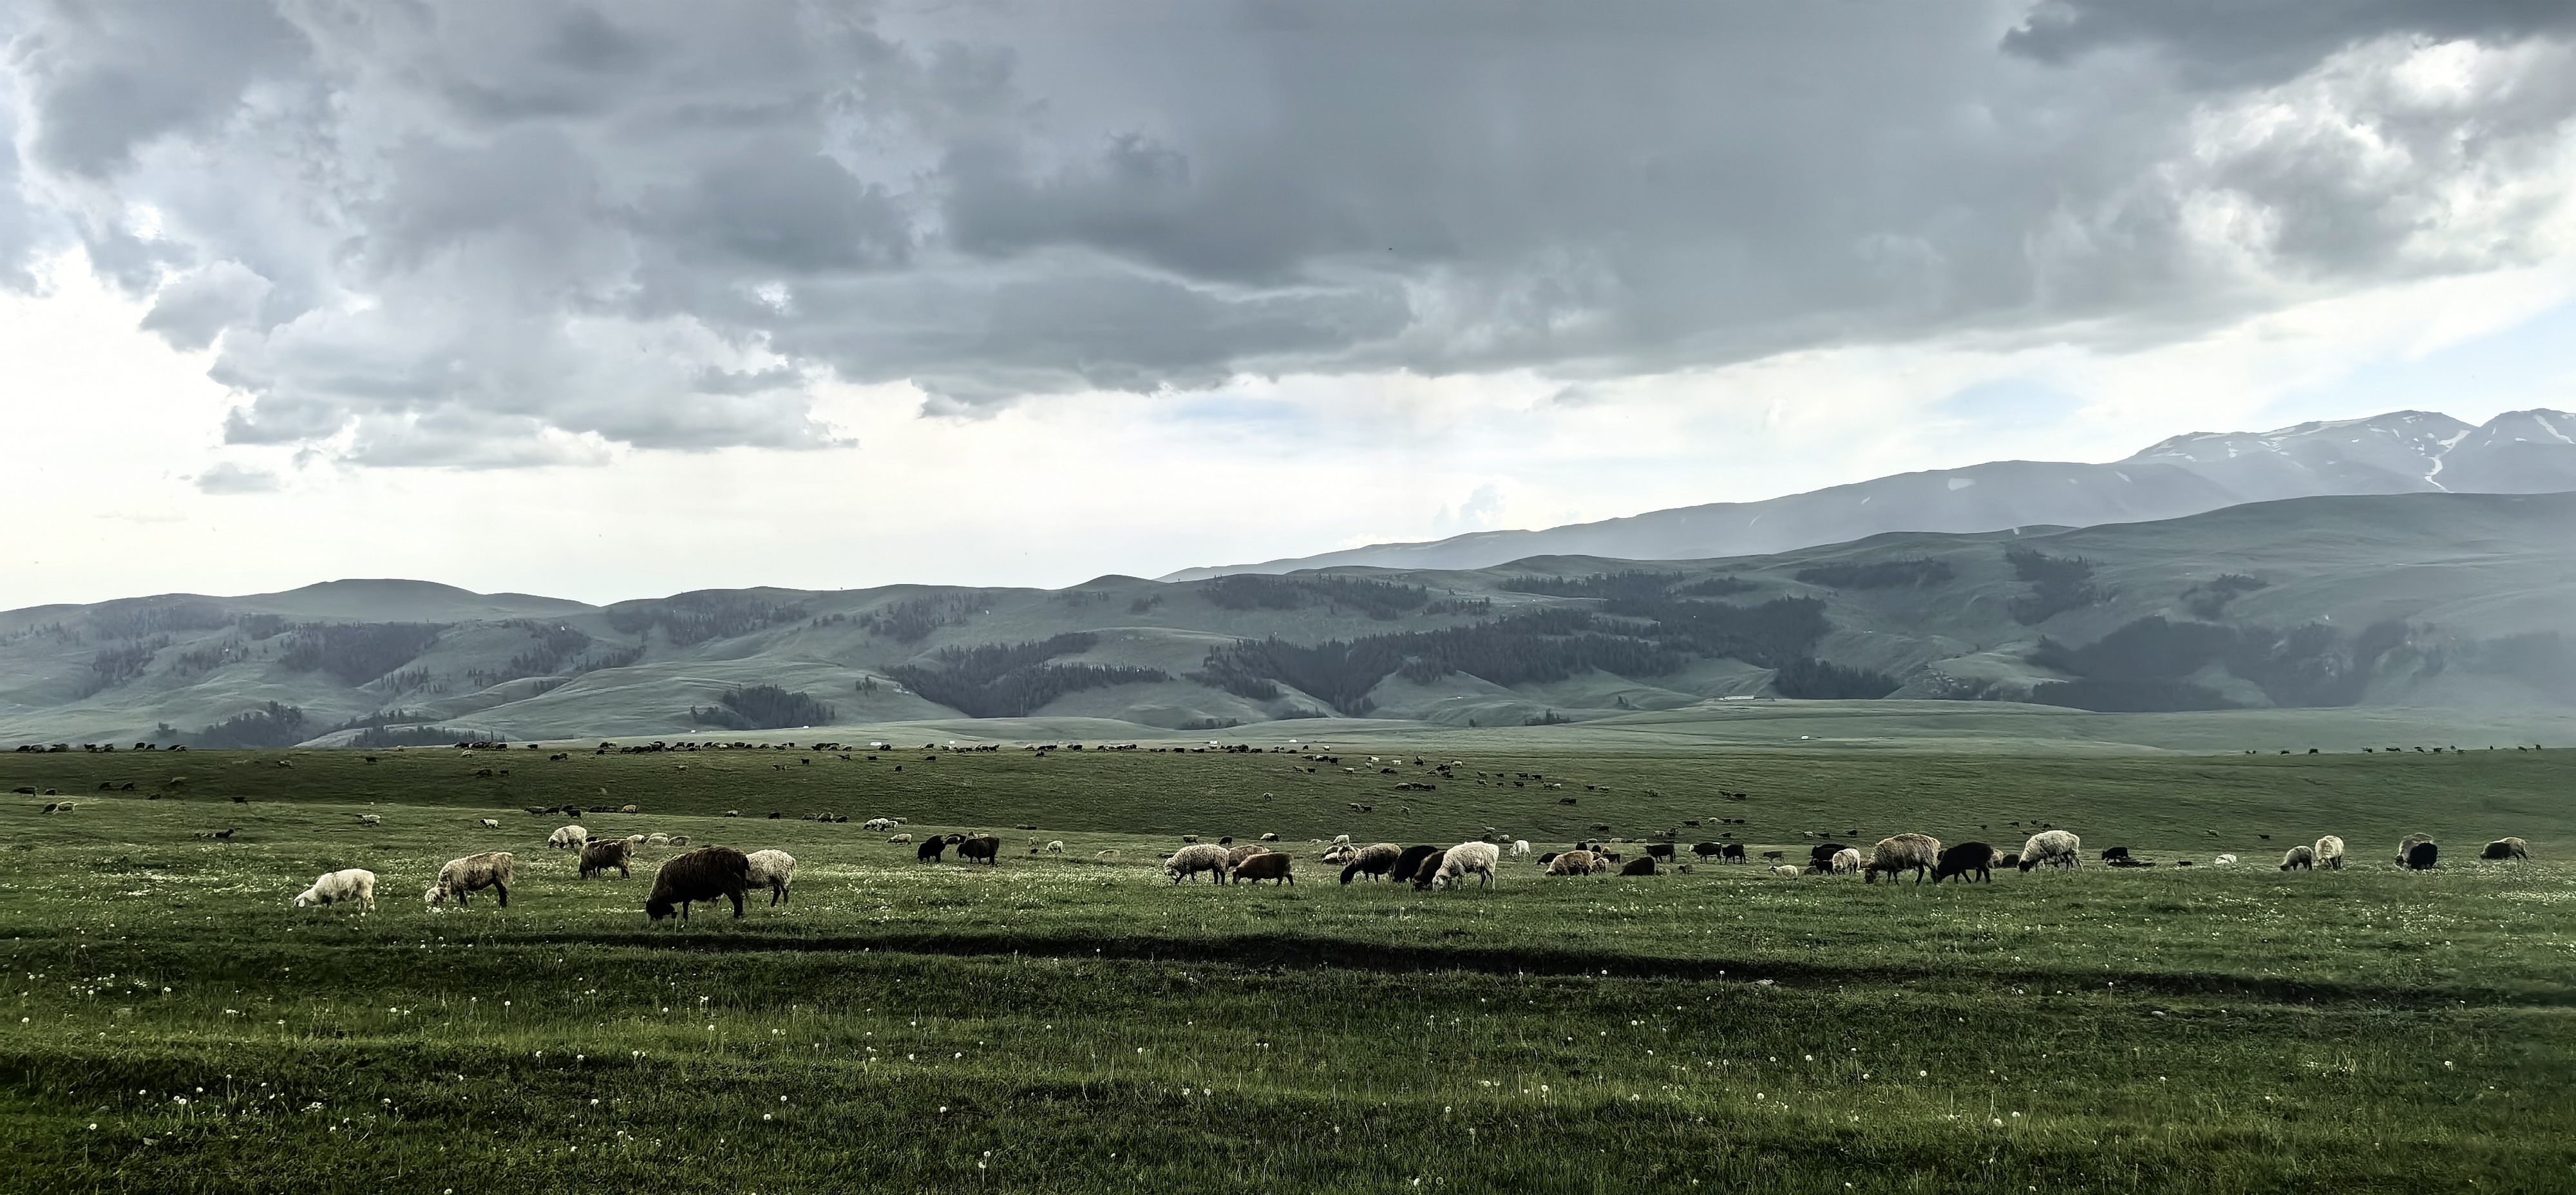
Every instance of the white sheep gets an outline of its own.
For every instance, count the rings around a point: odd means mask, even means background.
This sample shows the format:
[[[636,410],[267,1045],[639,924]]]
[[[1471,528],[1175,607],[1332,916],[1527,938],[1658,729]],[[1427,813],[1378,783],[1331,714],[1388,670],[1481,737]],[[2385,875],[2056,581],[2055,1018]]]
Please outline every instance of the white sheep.
[[[1801,869],[1793,865],[1782,864],[1771,868],[1771,874],[1778,877],[1792,879],[1799,878],[1803,873]]]
[[[1212,872],[1214,881],[1222,883],[1225,878],[1229,852],[1227,848],[1210,844],[1194,844],[1183,848],[1166,860],[1166,871],[1172,882],[1176,884],[1203,871]]]
[[[487,852],[448,861],[441,870],[437,881],[424,892],[424,901],[432,908],[442,907],[451,900],[461,906],[467,904],[470,893],[489,887],[497,891],[500,907],[507,908],[509,885],[513,882],[514,856],[509,852]]]
[[[2238,861],[2238,856],[2231,853],[2218,855],[2213,861],[2213,866],[2226,866],[2235,865]]]
[[[645,837],[648,845],[668,845],[671,837],[666,833],[660,832],[654,832]]]
[[[374,814],[358,814],[357,819],[362,826],[375,826],[381,823],[381,816]]]
[[[863,823],[863,830],[870,832],[884,832],[892,830],[903,823],[902,819],[887,817],[877,817]]]
[[[2284,872],[2292,870],[2311,870],[2315,865],[2315,853],[2313,847],[2305,844],[2291,847],[2286,851],[2279,869]]]
[[[2019,869],[2025,873],[2042,864],[2058,867],[2078,868],[2082,866],[2080,837],[2070,832],[2061,830],[2046,830],[2028,838],[2019,854]]]
[[[2339,836],[2327,835],[2317,840],[2313,847],[2316,868],[2327,870],[2341,870],[2345,854],[2345,842]]]
[[[1515,858],[1529,855],[1532,850],[1530,843],[1526,840],[1515,840],[1510,846],[1510,854]]]
[[[1829,861],[1829,870],[1834,874],[1848,874],[1860,871],[1864,863],[1857,849],[1845,848],[1832,856]]]
[[[371,871],[353,868],[324,873],[309,888],[293,900],[297,908],[347,901],[359,902],[362,911],[371,912],[375,909],[375,874]]]
[[[887,840],[890,845],[899,845],[908,844],[914,841],[914,834],[907,832],[891,836]]]
[[[1918,884],[1938,866],[1941,844],[1933,837],[1917,833],[1903,833],[1882,840],[1875,845],[1872,857],[1863,869],[1865,882],[1874,882],[1876,875],[1883,872],[1890,875],[1892,883],[1897,874],[1906,870],[1915,870]]]
[[[1066,850],[1065,843],[1061,840],[1052,840],[1047,843],[1045,848],[1048,853],[1060,854]]]
[[[1445,888],[1459,885],[1468,874],[1481,876],[1481,886],[1489,888],[1493,881],[1495,868],[1501,856],[1500,849],[1490,842],[1471,841],[1458,844],[1447,851],[1437,872],[1426,882],[1429,888]]]
[[[501,824],[497,819],[487,818],[482,818],[477,821],[478,826],[482,828],[493,829],[499,829]]]
[[[547,844],[550,848],[565,849],[577,852],[589,841],[589,833],[586,828],[577,824],[562,826],[550,835]]]
[[[749,853],[746,857],[749,864],[747,888],[767,887],[772,891],[772,906],[788,901],[790,886],[797,864],[792,856],[782,850],[767,849]]]

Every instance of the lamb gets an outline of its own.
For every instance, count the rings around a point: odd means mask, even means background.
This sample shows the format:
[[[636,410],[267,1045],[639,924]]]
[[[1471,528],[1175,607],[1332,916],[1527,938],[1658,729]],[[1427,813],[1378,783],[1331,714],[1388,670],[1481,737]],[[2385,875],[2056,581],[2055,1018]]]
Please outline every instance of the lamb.
[[[1195,844],[1184,847],[1166,860],[1166,871],[1172,882],[1176,885],[1186,878],[1191,878],[1201,871],[1213,872],[1213,882],[1222,883],[1226,877],[1229,850],[1210,844]]]
[[[547,841],[549,848],[579,851],[590,837],[585,827],[575,824],[561,827],[550,835]]]
[[[782,850],[766,849],[747,854],[746,884],[750,888],[765,887],[772,891],[772,906],[788,901],[790,888],[797,864],[792,856]]]
[[[1892,876],[1906,870],[1916,871],[1918,884],[1922,883],[1926,875],[1938,865],[1941,848],[1939,841],[1927,835],[1908,833],[1885,838],[1875,845],[1873,856],[1864,869],[1865,883],[1874,883],[1875,876],[1883,872]]]
[[[744,894],[749,885],[749,861],[744,853],[728,847],[713,846],[684,853],[664,863],[658,870],[644,909],[654,924],[677,913],[682,922],[688,920],[692,903],[726,897],[731,901],[736,919],[744,915]]]
[[[1785,864],[1772,867],[1769,872],[1777,877],[1791,879],[1799,878],[1804,874],[1802,870],[1795,866]]]
[[[889,844],[894,845],[908,844],[914,842],[914,836],[911,832],[890,836],[887,840]]]
[[[482,828],[493,829],[499,829],[501,824],[497,819],[487,818],[477,819],[477,825]]]
[[[1053,840],[1046,843],[1045,848],[1048,853],[1060,854],[1065,851],[1065,843],[1061,840]]]
[[[356,901],[364,912],[374,912],[376,875],[371,871],[353,868],[324,873],[318,877],[313,885],[294,899],[294,906],[299,908],[345,901]]]
[[[1266,851],[1255,853],[1243,859],[1240,864],[1232,867],[1229,882],[1238,883],[1248,879],[1256,884],[1265,879],[1293,886],[1294,880],[1291,874],[1293,859],[1283,852]]]
[[[1830,870],[1831,859],[1840,852],[1849,848],[1848,844],[1836,842],[1828,842],[1810,849],[1811,870],[1820,874]]]
[[[2416,847],[2433,841],[2430,835],[2419,833],[2413,833],[2404,837],[2399,845],[2396,861],[2400,866],[2408,866],[2412,853]]]
[[[998,866],[997,856],[1002,842],[998,837],[990,835],[980,835],[963,839],[957,843],[957,851],[962,861],[981,859],[991,866]]]
[[[1829,860],[1828,869],[1832,874],[1848,874],[1859,872],[1863,865],[1863,861],[1857,849],[1847,847],[1837,853]]]
[[[1552,876],[1587,875],[1607,870],[1607,863],[1592,851],[1574,850],[1557,855],[1548,866],[1546,874]]]
[[[449,861],[440,871],[438,879],[424,894],[425,903],[434,908],[443,906],[451,899],[460,906],[467,905],[470,893],[489,887],[496,891],[500,907],[507,908],[509,884],[513,881],[514,857],[510,852],[486,852]]]
[[[622,838],[586,843],[582,848],[579,860],[579,878],[586,879],[603,874],[607,869],[614,867],[620,872],[621,878],[629,878],[634,844]]]
[[[2325,870],[2342,870],[2345,853],[2345,843],[2339,836],[2327,835],[2318,839],[2313,847],[2316,867]]]
[[[1532,849],[1530,843],[1525,840],[1515,840],[1511,845],[1509,853],[1515,858],[1529,855]]]
[[[1363,874],[1382,879],[1396,865],[1404,850],[1398,844],[1381,842],[1360,849],[1352,855],[1341,875],[1341,882],[1346,885],[1352,882],[1355,875]]]
[[[1934,884],[1953,876],[1962,878],[1963,883],[1969,882],[1970,873],[1990,884],[1992,863],[1996,851],[1991,845],[1980,842],[1967,842],[1950,847],[1940,852],[1939,861],[1931,873]]]
[[[2482,852],[2482,858],[2496,861],[2528,859],[2528,846],[2525,840],[2515,837],[2507,837],[2487,843]]]
[[[2043,864],[2056,867],[2081,868],[2081,842],[2079,836],[2063,830],[2045,830],[2028,838],[2019,853],[2018,867],[2024,874]]]
[[[2315,865],[2315,852],[2313,847],[2308,845],[2300,845],[2289,848],[2285,853],[2279,870],[2286,872],[2293,870],[2312,870]]]
[[[1502,852],[1494,844],[1482,841],[1460,843],[1447,851],[1436,873],[1417,883],[1421,887],[1444,888],[1460,885],[1466,876],[1472,874],[1481,876],[1481,887],[1490,888]]]
[[[1403,849],[1388,878],[1396,882],[1410,881],[1418,874],[1426,859],[1438,851],[1436,847],[1418,845]]]

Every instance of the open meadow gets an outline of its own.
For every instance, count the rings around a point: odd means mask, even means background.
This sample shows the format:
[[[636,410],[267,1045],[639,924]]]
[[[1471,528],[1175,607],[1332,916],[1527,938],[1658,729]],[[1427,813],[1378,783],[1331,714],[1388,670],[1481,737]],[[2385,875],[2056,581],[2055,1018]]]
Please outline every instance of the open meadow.
[[[2569,1191],[2576,1173],[2576,751],[2210,756],[1565,749],[1533,733],[1373,743],[1332,763],[1279,752],[752,750],[607,755],[564,742],[543,749],[0,754],[1,826],[0,1187],[52,1191],[1010,1190],[1545,1191]],[[1686,873],[1551,879],[1509,857],[1491,891],[1338,882],[1316,839],[1447,845],[1495,831],[1551,852],[1580,839],[1728,840],[1802,861],[1819,834],[1863,846],[1904,830],[2013,848],[2044,822],[2083,835],[2088,865],[1934,887],[1702,863]],[[595,836],[660,833],[798,858],[791,901],[648,926],[641,905],[663,845],[630,878],[578,879],[573,857],[544,845],[568,804]],[[1295,887],[1170,885],[1158,863],[1184,836],[1267,834],[1296,857]],[[488,849],[516,852],[512,897],[430,912],[420,896],[444,860]],[[1004,840],[997,864],[925,863],[860,823],[887,815],[912,834],[983,829]],[[317,873],[373,869],[379,909],[290,907]],[[2280,873],[2281,851],[2332,833],[2352,844],[2345,871]],[[2420,830],[2444,848],[2435,871],[2397,869],[2396,840]],[[2530,841],[2529,862],[2481,862],[2477,848],[2507,834]],[[2114,871],[2090,857],[2116,844],[2160,866]]]

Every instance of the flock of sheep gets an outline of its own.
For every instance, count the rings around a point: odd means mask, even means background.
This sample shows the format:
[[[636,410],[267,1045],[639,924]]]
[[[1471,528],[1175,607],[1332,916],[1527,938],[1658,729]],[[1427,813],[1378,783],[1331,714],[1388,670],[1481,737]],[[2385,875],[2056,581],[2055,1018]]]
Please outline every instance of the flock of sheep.
[[[797,862],[789,853],[774,848],[746,853],[729,847],[710,846],[690,850],[665,862],[658,868],[644,909],[653,923],[675,915],[685,922],[694,903],[729,898],[736,918],[743,917],[746,892],[767,888],[773,906],[787,901]],[[423,892],[424,905],[433,910],[469,904],[471,894],[491,889],[500,907],[507,908],[515,873],[515,855],[493,850],[449,860]],[[548,837],[549,847],[577,852],[580,878],[590,879],[614,867],[622,877],[629,876],[635,848],[648,843],[687,846],[687,837],[655,834],[593,840],[583,826],[568,824]],[[325,873],[293,900],[296,908],[354,902],[364,911],[375,910],[376,873],[353,867]]]

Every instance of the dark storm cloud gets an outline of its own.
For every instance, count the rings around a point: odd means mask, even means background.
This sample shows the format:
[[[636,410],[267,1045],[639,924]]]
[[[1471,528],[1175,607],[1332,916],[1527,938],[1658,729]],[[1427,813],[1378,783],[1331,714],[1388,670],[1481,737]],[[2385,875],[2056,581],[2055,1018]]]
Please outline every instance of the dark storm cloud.
[[[69,2],[23,9],[8,61],[23,83],[27,187],[80,235],[101,274],[154,303],[145,325],[181,347],[219,346],[215,376],[247,398],[226,433],[243,444],[318,443],[358,463],[498,466],[574,458],[604,442],[674,449],[831,444],[805,394],[816,377],[919,383],[939,413],[976,413],[1030,393],[1210,387],[1242,373],[1534,370],[1575,381],[1736,361],[1788,349],[1963,335],[2090,337],[2127,345],[2183,334],[2305,293],[2526,262],[2542,251],[2575,95],[2562,5],[2358,3],[2339,5],[1936,1],[1838,4],[1156,1],[1079,5],[519,0],[420,6],[321,0],[152,5]],[[2445,91],[2403,75],[2411,56],[2455,37],[2501,52]],[[36,225],[0,202],[0,252]]]

